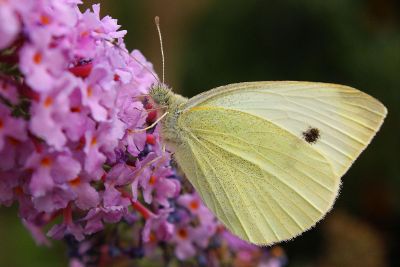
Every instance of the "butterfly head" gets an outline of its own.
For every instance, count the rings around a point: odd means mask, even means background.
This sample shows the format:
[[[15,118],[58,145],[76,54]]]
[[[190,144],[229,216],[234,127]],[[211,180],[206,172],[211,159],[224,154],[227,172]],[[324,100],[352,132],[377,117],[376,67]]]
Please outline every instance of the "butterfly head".
[[[164,84],[157,84],[152,87],[150,91],[150,95],[155,104],[161,107],[167,107],[169,106],[171,101],[171,96],[172,98],[173,94],[170,88]]]

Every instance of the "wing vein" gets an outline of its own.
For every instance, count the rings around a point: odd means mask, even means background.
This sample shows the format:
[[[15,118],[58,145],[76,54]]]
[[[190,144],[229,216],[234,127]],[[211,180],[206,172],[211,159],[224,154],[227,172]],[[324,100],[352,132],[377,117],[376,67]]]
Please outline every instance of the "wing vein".
[[[250,146],[254,146],[254,144],[252,144],[243,139],[240,138],[230,134],[219,132],[202,129],[197,129],[195,128],[191,130],[195,130],[200,132],[204,132],[222,135],[223,136],[228,136],[230,137],[246,143]],[[301,163],[313,170],[319,172],[321,171],[311,165],[306,164],[302,162],[301,162],[287,154],[280,151],[275,150],[271,148],[260,145],[255,145],[266,149],[285,156],[293,160]],[[322,184],[317,180],[316,180],[312,177],[310,177],[315,183],[328,190],[332,192],[327,186]],[[254,151],[268,161],[270,161],[262,155],[262,154],[255,150],[252,151]],[[233,145],[232,144],[224,142],[229,145]],[[221,140],[222,143],[225,140]]]

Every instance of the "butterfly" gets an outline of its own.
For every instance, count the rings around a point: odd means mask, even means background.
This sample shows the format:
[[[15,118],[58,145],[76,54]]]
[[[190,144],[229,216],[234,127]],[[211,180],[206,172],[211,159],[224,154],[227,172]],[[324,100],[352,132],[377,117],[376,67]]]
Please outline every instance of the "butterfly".
[[[188,99],[174,93],[164,84],[154,85],[149,94],[157,107],[166,111],[161,121],[161,136],[173,152],[176,161],[205,203],[222,223],[233,233],[242,239],[258,245],[270,245],[277,242],[290,239],[311,228],[329,212],[338,195],[341,184],[341,178],[360,154],[368,145],[382,124],[387,112],[385,106],[372,97],[354,88],[334,84],[307,82],[281,81],[271,82],[250,82],[233,84],[216,88]]]

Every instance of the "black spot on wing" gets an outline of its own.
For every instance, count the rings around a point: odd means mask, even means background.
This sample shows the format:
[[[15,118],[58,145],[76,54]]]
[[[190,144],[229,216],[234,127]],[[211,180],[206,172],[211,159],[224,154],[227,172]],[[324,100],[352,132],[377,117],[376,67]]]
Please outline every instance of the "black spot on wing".
[[[320,133],[319,129],[311,127],[310,126],[307,130],[302,133],[303,137],[305,140],[307,142],[311,144],[315,144],[318,140],[320,137]]]

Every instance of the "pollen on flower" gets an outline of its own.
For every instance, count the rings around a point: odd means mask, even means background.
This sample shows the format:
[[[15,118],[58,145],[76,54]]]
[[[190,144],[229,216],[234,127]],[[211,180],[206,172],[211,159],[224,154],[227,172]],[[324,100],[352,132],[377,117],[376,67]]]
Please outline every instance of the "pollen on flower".
[[[44,106],[46,107],[50,107],[53,103],[53,99],[52,98],[48,96],[48,98],[47,96],[44,102]]]
[[[97,144],[97,138],[95,137],[93,137],[90,144],[92,145],[90,146],[93,146]]]
[[[79,176],[74,179],[70,181],[69,182],[70,186],[75,187],[79,185],[80,185],[81,181],[81,179]]]
[[[88,37],[90,35],[89,31],[82,31],[80,34],[80,36],[84,38],[84,37]]]
[[[183,239],[187,239],[188,237],[188,233],[186,229],[182,228],[180,229],[179,229],[177,233],[180,238]]]
[[[36,64],[40,64],[42,61],[42,54],[40,52],[36,52],[33,56],[33,62]]]
[[[192,200],[189,205],[192,210],[196,210],[198,209],[200,205],[198,200]]]
[[[50,24],[51,20],[49,16],[45,15],[41,15],[40,18],[40,20],[41,24],[46,25]]]
[[[87,96],[90,97],[93,95],[93,88],[90,86],[88,86],[87,89]]]
[[[49,167],[50,166],[52,162],[51,158],[47,157],[43,157],[45,158],[42,158],[41,163],[40,161],[41,166],[45,167]]]
[[[154,185],[156,183],[157,179],[157,177],[153,175],[151,177],[150,175],[149,183],[150,185]]]

